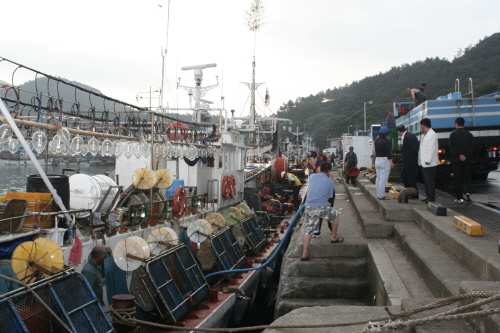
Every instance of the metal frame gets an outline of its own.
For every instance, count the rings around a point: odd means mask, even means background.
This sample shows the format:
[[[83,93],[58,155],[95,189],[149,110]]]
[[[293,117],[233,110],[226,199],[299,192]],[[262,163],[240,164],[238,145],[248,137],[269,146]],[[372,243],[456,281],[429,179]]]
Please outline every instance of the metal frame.
[[[173,323],[182,319],[182,317],[203,301],[209,292],[209,285],[191,252],[184,244],[175,247],[160,255],[146,261],[146,271],[160,297],[159,297],[167,310],[163,313],[159,313],[163,318],[167,318],[169,322]],[[172,264],[181,266],[180,269],[170,270],[165,261],[170,259],[173,255]],[[189,255],[191,262],[186,263],[180,255],[181,250]],[[194,288],[188,295],[182,291],[186,287]],[[183,280],[179,275],[185,275]],[[178,284],[180,282],[185,283],[182,286]],[[183,306],[185,311],[180,311]],[[172,275],[177,274],[177,277]],[[179,301],[176,300],[183,299]]]
[[[259,253],[264,247],[267,243],[267,239],[264,233],[257,223],[253,216],[249,216],[240,222],[241,228],[240,228],[246,239],[246,243],[251,247],[255,254]]]
[[[215,259],[217,264],[221,270],[231,270],[245,267],[246,263],[246,258],[245,254],[229,227],[225,227],[210,237],[211,251]]]
[[[72,331],[76,332],[80,330],[76,325],[77,318],[74,317],[83,315],[87,323],[95,333],[103,333],[102,328],[96,327],[96,323],[100,318],[100,324],[106,326],[106,333],[115,332],[113,327],[109,320],[106,316],[96,296],[85,277],[71,269],[68,271],[62,272],[30,286],[37,294],[43,293],[45,289],[48,289],[49,305],[52,309]],[[20,301],[21,298],[32,295],[30,291],[24,287],[20,288],[1,296],[0,306],[0,310],[18,324],[22,332],[29,332],[22,318],[16,305],[16,301]],[[86,290],[89,297],[83,303],[69,311],[65,306],[64,297],[59,294],[63,289],[68,295],[72,293],[71,289],[77,287],[80,291],[82,287]],[[81,285],[74,285],[74,278],[81,279]],[[82,298],[75,298],[74,303],[82,303]],[[68,279],[68,285],[60,286]],[[3,322],[2,329],[8,329]],[[101,317],[96,317],[96,312],[101,314]],[[9,309],[8,313],[4,313],[6,308]],[[89,309],[92,309],[91,314],[87,313]],[[66,299],[71,296],[66,295]],[[4,306],[7,301],[8,305]]]

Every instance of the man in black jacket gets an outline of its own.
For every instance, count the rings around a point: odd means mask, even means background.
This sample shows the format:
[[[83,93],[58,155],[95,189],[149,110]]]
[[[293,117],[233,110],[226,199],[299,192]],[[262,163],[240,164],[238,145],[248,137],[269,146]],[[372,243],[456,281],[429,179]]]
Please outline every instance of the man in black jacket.
[[[465,201],[471,202],[470,196],[471,186],[471,164],[473,157],[473,152],[474,148],[473,141],[473,135],[464,128],[465,121],[463,117],[458,117],[455,121],[456,130],[451,133],[449,138],[450,150],[450,158],[452,165],[452,169],[454,180],[456,198],[455,202],[463,202],[464,198],[462,188],[462,179],[465,186]]]
[[[409,198],[418,199],[418,188],[416,183],[416,179],[418,170],[418,159],[419,143],[416,137],[413,133],[407,131],[404,125],[398,125],[396,128],[398,134],[401,138],[402,142],[402,148],[401,148],[403,168],[401,173],[401,177],[403,181],[405,188],[413,188],[417,189],[417,195]]]

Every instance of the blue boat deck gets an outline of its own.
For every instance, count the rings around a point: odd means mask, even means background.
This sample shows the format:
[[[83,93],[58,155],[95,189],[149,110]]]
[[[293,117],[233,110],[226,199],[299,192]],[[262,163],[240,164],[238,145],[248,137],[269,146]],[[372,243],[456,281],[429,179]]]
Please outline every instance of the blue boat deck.
[[[417,133],[421,132],[419,123],[422,118],[427,118],[431,119],[433,129],[437,131],[448,129],[454,129],[454,120],[458,117],[463,117],[465,120],[465,127],[469,129],[500,129],[500,98],[495,97],[486,98],[445,100],[428,100],[405,115],[400,116],[396,121],[397,125],[403,124],[410,132]],[[394,103],[398,105],[404,103]]]

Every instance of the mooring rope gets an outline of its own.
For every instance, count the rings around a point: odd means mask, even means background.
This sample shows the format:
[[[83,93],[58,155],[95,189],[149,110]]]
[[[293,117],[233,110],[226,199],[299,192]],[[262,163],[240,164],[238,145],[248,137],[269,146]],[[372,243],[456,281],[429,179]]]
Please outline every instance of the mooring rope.
[[[314,328],[335,327],[359,325],[370,323],[371,327],[365,326],[364,330],[356,333],[377,333],[390,332],[402,328],[411,327],[431,322],[437,322],[447,320],[452,320],[463,319],[471,317],[500,313],[500,308],[457,314],[456,313],[465,311],[469,309],[495,301],[500,299],[500,293],[496,292],[488,292],[480,291],[446,298],[429,304],[425,306],[415,308],[392,314],[388,311],[390,315],[382,317],[352,322],[317,324],[293,325],[264,325],[248,327],[232,328],[206,328],[184,327],[153,323],[132,318],[125,318],[116,309],[110,308],[114,314],[121,322],[124,321],[161,328],[176,330],[189,331],[226,332],[231,333],[255,330],[274,329],[301,328]],[[449,305],[458,301],[472,297],[487,298],[461,307],[428,317],[403,321],[399,319],[416,313]],[[383,324],[377,323],[382,321],[390,321]],[[135,309],[128,309],[130,312],[135,311]],[[121,312],[126,314],[126,311]]]

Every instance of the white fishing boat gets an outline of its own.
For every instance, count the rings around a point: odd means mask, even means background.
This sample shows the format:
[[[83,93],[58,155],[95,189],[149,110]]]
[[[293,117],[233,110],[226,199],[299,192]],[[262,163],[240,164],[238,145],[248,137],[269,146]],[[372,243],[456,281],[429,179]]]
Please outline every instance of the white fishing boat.
[[[42,193],[6,194],[7,206],[26,201],[26,208],[8,216],[14,219],[0,221],[4,234],[0,235],[0,246],[25,249],[21,262],[13,266],[14,277],[43,289],[52,283],[64,285],[84,281],[79,274],[96,244],[106,245],[111,255],[104,262],[105,269],[104,304],[100,307],[91,289],[80,301],[78,313],[93,310],[102,321],[99,327],[88,332],[113,331],[102,311],[109,308],[114,294],[134,294],[139,317],[156,323],[204,328],[241,325],[242,321],[229,321],[236,304],[238,311],[249,306],[256,293],[262,293],[261,272],[266,271],[263,279],[269,279],[269,271],[259,269],[275,252],[283,235],[268,220],[262,220],[250,214],[251,210],[245,202],[245,194],[268,177],[272,166],[270,142],[282,122],[289,124],[289,120],[256,116],[254,107],[249,117],[229,117],[226,108],[214,108],[202,97],[215,86],[202,87],[203,70],[217,65],[209,64],[181,68],[194,71],[195,83],[193,87],[179,85],[194,99],[194,108],[166,108],[144,109],[80,88],[75,88],[98,97],[124,106],[124,112],[115,112],[115,121],[128,123],[127,131],[110,133],[107,129],[108,111],[94,107],[91,119],[69,112],[58,112],[59,118],[55,125],[37,123],[24,120],[22,114],[12,119],[10,112],[27,92],[19,91],[17,101],[7,100],[9,107],[0,102],[4,120],[11,124],[2,126],[2,138],[12,136],[12,130],[24,146],[24,137],[16,126],[34,127],[57,131],[57,135],[47,144],[55,156],[97,154],[116,157],[115,180],[103,175],[50,176],[45,182],[48,199]],[[52,239],[56,253],[62,253],[62,266],[32,263],[36,246],[32,239]],[[78,324],[71,318],[72,312],[66,305],[46,315],[50,323],[63,322],[71,328]],[[33,329],[34,313],[21,313],[21,305],[16,305],[7,315],[20,316],[22,322]],[[27,289],[23,287],[7,291],[7,296],[0,296],[0,305],[19,298]],[[33,146],[40,153],[47,140],[40,129],[33,135]],[[61,126],[62,118],[80,118],[75,128]],[[178,121],[178,111],[192,111],[192,121]],[[222,285],[234,285],[244,294],[224,293]],[[41,183],[45,174],[33,154],[28,153],[40,174]],[[54,201],[59,212],[50,213]],[[56,293],[56,303],[66,296]],[[79,135],[86,135],[91,138],[85,143]],[[250,89],[256,89],[254,75]],[[59,84],[71,84],[55,77]],[[71,275],[71,279],[63,279],[64,273]],[[51,110],[39,110],[41,114]],[[96,128],[105,130],[97,133]],[[257,159],[258,163],[248,163]]]

